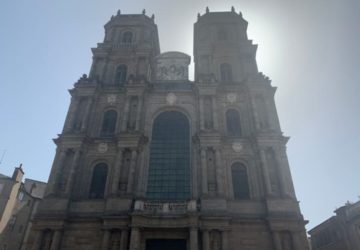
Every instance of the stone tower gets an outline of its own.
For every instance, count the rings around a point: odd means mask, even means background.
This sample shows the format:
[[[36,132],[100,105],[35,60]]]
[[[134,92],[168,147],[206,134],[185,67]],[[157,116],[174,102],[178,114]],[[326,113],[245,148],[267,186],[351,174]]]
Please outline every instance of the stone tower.
[[[57,149],[45,197],[34,220],[32,231],[27,249],[38,250],[82,249],[151,250],[156,249],[197,250],[267,249],[282,250],[308,250],[303,218],[295,195],[286,154],[286,143],[288,139],[282,135],[274,101],[275,88],[267,77],[258,72],[255,59],[256,47],[246,36],[247,22],[232,8],[231,12],[208,12],[199,16],[194,28],[195,81],[190,81],[187,74],[191,56],[178,52],[160,53],[157,29],[153,19],[144,14],[124,15],[119,12],[105,26],[105,39],[93,51],[93,62],[89,76],[83,75],[70,92],[72,98],[63,131],[55,141]]]

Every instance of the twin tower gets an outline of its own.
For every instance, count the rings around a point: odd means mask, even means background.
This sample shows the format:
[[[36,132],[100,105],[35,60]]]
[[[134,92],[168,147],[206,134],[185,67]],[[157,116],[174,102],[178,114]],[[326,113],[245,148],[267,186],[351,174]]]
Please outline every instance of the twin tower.
[[[194,51],[195,73],[194,81],[190,81],[188,75],[190,56],[179,52],[160,53],[158,33],[154,18],[144,14],[124,15],[119,12],[106,24],[104,41],[92,49],[93,61],[89,76],[83,75],[70,91],[71,102],[62,133],[55,140],[57,148],[45,196],[32,223],[32,229],[26,249],[39,250],[128,250],[233,250],[237,249],[270,250],[308,250],[308,245],[304,226],[306,222],[302,217],[295,194],[286,153],[286,144],[288,140],[281,131],[274,101],[275,88],[271,86],[270,80],[258,71],[256,63],[256,46],[246,37],[247,23],[233,8],[230,12],[208,12],[199,16],[194,26]]]

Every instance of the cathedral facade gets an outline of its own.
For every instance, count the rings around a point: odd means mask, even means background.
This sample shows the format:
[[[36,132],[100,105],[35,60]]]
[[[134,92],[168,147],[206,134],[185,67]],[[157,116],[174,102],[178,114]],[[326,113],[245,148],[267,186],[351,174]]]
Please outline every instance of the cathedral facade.
[[[304,250],[308,249],[305,227],[306,222],[301,214],[295,194],[286,153],[287,138],[282,135],[274,100],[275,89],[267,77],[258,71],[256,61],[256,46],[247,37],[247,22],[233,9],[228,12],[211,12],[207,9],[205,14],[199,15],[194,27],[194,52],[195,72],[194,81],[189,81],[188,68],[192,57],[180,52],[160,52],[158,33],[154,18],[143,14],[124,15],[119,12],[106,24],[104,41],[92,49],[93,61],[89,76],[83,75],[70,91],[71,102],[62,133],[55,140],[57,148],[45,196],[35,216],[27,250],[68,250],[72,249],[103,250],[158,250],[163,249],[186,250],[226,250],[245,249]]]

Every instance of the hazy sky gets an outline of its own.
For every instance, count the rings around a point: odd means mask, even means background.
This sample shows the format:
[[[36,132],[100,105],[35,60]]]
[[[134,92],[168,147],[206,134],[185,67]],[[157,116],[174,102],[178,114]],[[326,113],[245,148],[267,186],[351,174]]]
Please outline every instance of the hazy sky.
[[[198,11],[203,14],[207,5],[211,11],[230,11],[232,4],[249,23],[248,36],[259,46],[257,56],[259,70],[270,77],[273,85],[278,87],[276,101],[282,128],[285,135],[291,137],[288,146],[288,155],[296,191],[304,217],[310,221],[308,230],[333,214],[334,209],[343,205],[347,200],[356,201],[360,192],[360,167],[359,163],[360,147],[360,4],[359,0],[301,0],[296,1],[246,0],[228,1],[176,0],[139,0],[135,1],[109,0],[66,0],[56,1],[34,0],[1,0],[0,5],[0,45],[2,49],[0,66],[0,153],[7,150],[0,167],[0,173],[11,175],[14,167],[22,163],[27,177],[47,181],[55,151],[55,146],[51,139],[61,132],[70,99],[67,91],[82,74],[89,72],[92,55],[90,49],[103,40],[103,26],[118,9],[127,14],[140,13],[144,7],[149,15],[154,13],[160,36],[161,51],[177,50],[192,55],[193,24],[196,20]]]

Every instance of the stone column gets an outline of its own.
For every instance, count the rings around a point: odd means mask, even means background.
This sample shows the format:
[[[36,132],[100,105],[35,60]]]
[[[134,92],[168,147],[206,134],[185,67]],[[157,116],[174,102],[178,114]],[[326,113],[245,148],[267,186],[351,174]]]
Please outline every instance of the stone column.
[[[288,161],[286,153],[286,148],[282,146],[279,152],[279,156],[282,170],[284,171],[284,177],[286,185],[286,194],[291,197],[294,198],[296,198],[294,188],[292,181],[289,164]]]
[[[46,193],[49,194],[53,194],[56,192],[55,188],[56,190],[57,179],[61,168],[64,162],[66,157],[66,153],[67,149],[59,149],[59,156],[54,162],[49,179]]]
[[[68,181],[67,182],[65,192],[66,196],[69,195],[71,195],[71,192],[73,187],[73,183],[75,178],[75,174],[78,167],[79,160],[81,153],[80,149],[77,149],[75,152],[71,166],[69,177]]]
[[[203,237],[202,236],[203,246],[203,250],[210,250],[210,244],[209,231],[206,229],[204,229],[202,233]]]
[[[213,119],[214,129],[217,130],[219,129],[218,112],[216,103],[216,96],[214,96],[212,97],[213,115]]]
[[[135,127],[135,131],[138,131],[140,127],[140,123],[141,113],[143,100],[139,95],[138,100],[139,100],[137,110],[136,122]]]
[[[222,196],[224,195],[224,174],[222,161],[221,157],[221,153],[219,148],[217,148],[215,149],[216,165],[216,174],[217,190],[219,195]]]
[[[275,231],[273,233],[273,240],[275,248],[275,250],[282,250],[281,241],[279,232]]]
[[[111,233],[109,230],[104,230],[103,235],[101,247],[101,250],[108,250]]]
[[[190,247],[189,250],[198,250],[198,229],[195,227],[191,227],[190,230],[190,245],[189,243]]]
[[[116,196],[119,189],[120,174],[121,166],[122,162],[123,152],[122,148],[118,148],[116,159],[114,166],[114,172],[111,189],[111,195]]]
[[[223,231],[221,232],[222,240],[222,250],[227,250],[229,249],[228,236],[228,231]]]
[[[149,147],[143,147],[142,150],[142,159],[141,166],[143,173],[142,171],[141,181],[142,179],[141,188],[141,193],[145,195],[147,187],[148,178],[149,170]]]
[[[145,155],[144,157],[145,152],[144,151],[144,147],[142,147],[140,148],[141,152],[138,153],[138,158],[139,162],[138,167],[139,165],[139,173],[137,174],[138,178],[138,184],[137,182],[136,192],[137,196],[143,196],[144,192],[143,187],[144,178],[144,174],[145,170],[144,171],[145,166],[144,161]]]
[[[81,125],[81,132],[85,132],[86,128],[88,127],[88,123],[90,111],[91,106],[92,102],[92,99],[90,98],[88,98],[84,114]]]
[[[50,250],[59,250],[60,248],[61,241],[62,235],[62,231],[60,230],[55,230],[54,233],[51,245]]]
[[[203,107],[204,103],[203,98],[202,96],[199,97],[200,105],[200,130],[204,130],[204,105]]]
[[[202,190],[202,194],[208,195],[208,186],[207,173],[206,156],[206,152],[205,148],[201,148],[201,169],[202,177],[201,175]]]
[[[71,103],[69,108],[66,120],[64,127],[63,132],[70,132],[72,130],[74,121],[74,118],[76,114],[76,110],[79,104],[79,99],[77,99],[74,97],[71,98]]]
[[[308,248],[304,249],[304,247],[300,239],[301,233],[299,232],[291,232],[291,236],[293,244],[294,250],[308,250],[306,249]]]
[[[260,149],[260,154],[262,170],[264,183],[265,185],[265,189],[266,195],[271,195],[272,192],[271,187],[270,178],[268,170],[268,167],[264,150],[262,149]]]
[[[102,69],[101,80],[103,82],[108,82],[108,79],[105,78],[107,78],[107,74],[109,61],[107,59],[104,64]],[[113,83],[113,80],[112,81]]]
[[[121,230],[121,236],[120,245],[120,249],[118,250],[127,250],[128,234],[129,234],[128,229],[125,229]]]
[[[198,196],[198,163],[198,155],[197,157],[198,144],[197,146],[194,142],[193,144],[193,147],[192,152],[193,150],[192,167],[192,196],[195,200]]]
[[[139,228],[135,227],[134,226],[131,230],[130,243],[129,250],[139,250],[140,242],[140,232]]]
[[[286,183],[286,179],[284,175],[284,167],[280,158],[279,157],[277,148],[275,151],[274,149],[274,155],[277,166],[277,172],[279,176],[280,193],[284,196],[288,196],[287,185]]]
[[[125,100],[125,105],[123,117],[122,130],[122,131],[126,131],[127,129],[127,122],[129,115],[129,105],[130,105],[129,103],[131,98],[129,97],[128,96]]]
[[[94,78],[95,74],[96,76],[97,67],[99,60],[98,58],[93,57],[92,60],[93,58],[89,74],[89,78]]]
[[[260,130],[261,129],[260,126],[259,116],[257,112],[257,107],[255,103],[254,98],[252,95],[250,95],[251,105],[252,106],[254,119],[256,130]]]
[[[136,163],[137,153],[136,149],[134,149],[132,150],[131,159],[131,164],[130,164],[128,180],[127,187],[127,193],[131,193],[133,190],[134,175],[135,173],[136,167]]]
[[[35,231],[35,235],[36,233],[35,237],[31,250],[39,250],[40,247],[43,234],[43,233],[40,229],[39,231]]]

